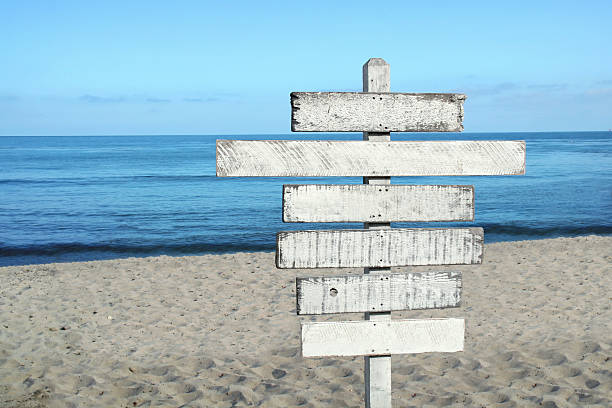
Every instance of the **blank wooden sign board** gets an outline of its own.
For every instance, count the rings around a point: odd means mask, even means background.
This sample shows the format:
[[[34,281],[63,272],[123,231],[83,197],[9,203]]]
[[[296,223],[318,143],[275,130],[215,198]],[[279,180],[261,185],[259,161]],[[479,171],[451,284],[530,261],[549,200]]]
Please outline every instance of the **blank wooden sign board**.
[[[390,222],[474,221],[474,188],[466,185],[390,185],[390,176],[448,176],[525,174],[525,141],[390,141],[390,132],[458,132],[462,130],[464,94],[438,94],[390,93],[389,65],[383,59],[373,58],[363,66],[363,92],[296,92],[291,94],[292,132],[363,132],[363,141],[301,140],[261,141],[217,140],[217,176],[259,176],[282,177],[363,176],[363,185],[283,185],[283,221],[296,223],[319,222],[364,222],[362,230],[325,230],[280,232],[277,236],[276,268],[313,268],[364,267],[364,275],[296,278],[297,315],[365,312],[365,321],[301,322],[302,353],[303,357],[365,356],[365,402],[367,407],[391,407],[391,354],[463,351],[465,323],[463,319],[391,320],[391,311],[456,307],[460,305],[462,282],[460,272],[390,273],[391,266],[478,264],[482,262],[484,235],[482,228],[428,228],[390,229]]]

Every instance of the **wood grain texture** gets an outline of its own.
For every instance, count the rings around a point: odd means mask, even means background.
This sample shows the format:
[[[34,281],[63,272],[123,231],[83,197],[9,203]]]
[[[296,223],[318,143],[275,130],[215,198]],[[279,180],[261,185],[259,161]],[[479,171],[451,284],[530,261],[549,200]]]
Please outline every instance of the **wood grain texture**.
[[[460,305],[462,280],[460,272],[426,272],[420,273],[377,274],[322,277],[305,277],[296,279],[296,287],[297,315],[303,315],[311,314],[315,315],[335,313],[392,311],[456,307]]]
[[[278,232],[277,238],[276,267],[281,268],[327,268],[350,267],[382,267],[420,265],[474,264],[481,263],[484,235],[482,228],[451,228],[449,229],[400,229],[378,230],[332,230],[298,231]]]
[[[463,106],[466,96],[462,94],[369,92],[365,93],[351,92],[292,92],[291,97],[292,114],[291,129],[295,132],[458,132],[463,130]]]
[[[302,356],[307,357],[344,356],[398,354],[436,352],[453,352],[462,351],[464,346],[464,320],[455,318],[443,319],[409,320],[373,321],[317,322],[302,322]]]
[[[217,160],[217,176],[260,176],[281,177],[366,176],[374,177],[397,176],[449,176],[472,175],[504,175],[523,174],[525,165],[525,141],[323,141],[271,140],[261,141],[217,140],[216,148]]]
[[[374,222],[378,223],[399,222],[452,221],[472,221],[474,216],[474,186],[429,185],[287,185],[283,185],[283,222]]]
[[[391,355],[380,355],[378,356],[364,356],[364,363],[365,400],[366,408],[392,408],[391,389]],[[390,92],[390,65],[381,58],[371,58],[364,64],[362,69],[363,92]],[[363,132],[363,141],[390,141],[390,132],[381,133]],[[363,315],[365,320],[387,321],[391,319],[391,312],[367,312]],[[363,177],[363,185],[390,185],[390,177]],[[390,223],[364,223],[364,229],[390,229]],[[364,274],[390,273],[390,268],[364,268]]]
[[[362,88],[363,92],[390,92],[390,66],[383,58],[370,58],[362,67]]]

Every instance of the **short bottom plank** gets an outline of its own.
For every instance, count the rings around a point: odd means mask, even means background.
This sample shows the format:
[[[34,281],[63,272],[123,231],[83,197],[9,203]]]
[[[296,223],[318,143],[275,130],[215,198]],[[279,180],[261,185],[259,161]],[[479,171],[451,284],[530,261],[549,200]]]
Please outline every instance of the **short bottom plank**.
[[[301,326],[302,330],[302,356],[307,357],[340,356],[375,355],[401,354],[434,352],[455,352],[463,350],[464,342],[464,320],[455,318],[444,319],[373,321],[315,322],[303,322]]]

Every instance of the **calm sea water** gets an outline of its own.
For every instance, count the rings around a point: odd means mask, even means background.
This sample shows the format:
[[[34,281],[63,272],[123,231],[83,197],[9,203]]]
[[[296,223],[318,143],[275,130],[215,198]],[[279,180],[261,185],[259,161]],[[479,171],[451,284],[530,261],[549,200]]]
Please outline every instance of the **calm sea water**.
[[[278,230],[362,227],[358,224],[283,224],[281,220],[282,183],[361,183],[361,178],[215,178],[215,136],[123,136],[119,137],[0,137],[0,265],[12,265],[168,254],[178,255],[243,251],[273,250]],[[467,140],[527,140],[527,171],[525,176],[392,178],[392,184],[474,184],[476,197],[475,223],[452,224],[484,226],[486,242],[595,234],[612,234],[612,132],[571,132],[567,133],[413,134],[392,134],[393,140],[444,140],[453,138]],[[293,135],[217,137],[225,139],[326,139],[358,140],[361,136],[353,134]],[[397,226],[433,226],[426,224],[393,224]]]

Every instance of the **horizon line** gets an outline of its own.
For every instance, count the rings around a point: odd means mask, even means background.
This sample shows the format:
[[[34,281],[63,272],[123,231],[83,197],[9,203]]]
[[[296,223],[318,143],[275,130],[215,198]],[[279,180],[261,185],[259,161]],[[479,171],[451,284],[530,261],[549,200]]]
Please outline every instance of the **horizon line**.
[[[6,134],[0,135],[0,137],[124,137],[129,136],[133,137],[160,136],[278,136],[308,134],[353,134],[357,135],[363,132],[290,132],[288,133],[189,133],[181,134],[161,133],[157,134],[153,133],[149,134],[143,133],[127,134],[129,133],[103,134],[65,134],[61,135],[55,134],[26,134],[14,135]],[[557,130],[535,131],[474,131],[452,132],[389,132],[396,134],[402,133],[403,134],[452,134],[497,133],[555,133],[578,132],[612,132],[612,129],[602,130]]]

